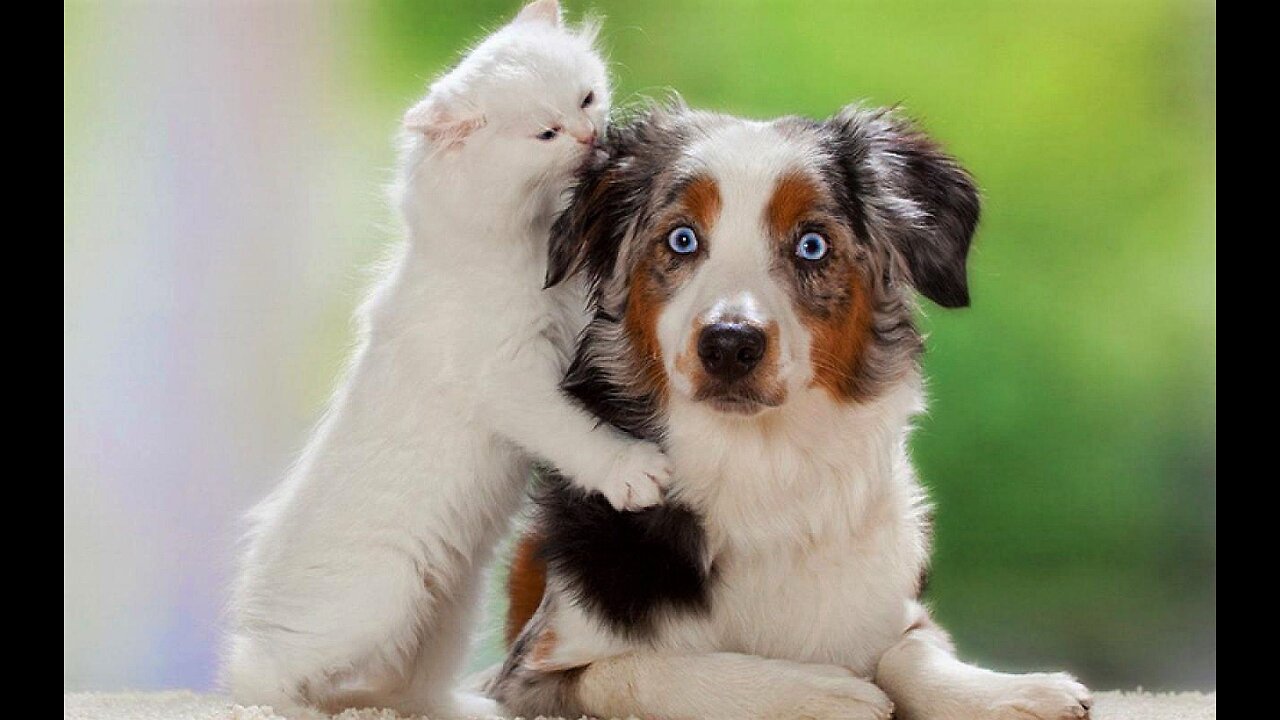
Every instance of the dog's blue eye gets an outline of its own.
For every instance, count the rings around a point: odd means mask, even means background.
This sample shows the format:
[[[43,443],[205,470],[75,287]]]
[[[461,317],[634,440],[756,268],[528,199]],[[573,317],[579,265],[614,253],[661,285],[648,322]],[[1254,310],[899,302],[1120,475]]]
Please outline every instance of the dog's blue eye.
[[[813,232],[809,232],[802,236],[796,246],[796,255],[802,259],[809,261],[815,261],[823,259],[827,255],[829,247],[826,239],[820,234]]]
[[[536,135],[538,140],[549,141],[555,139],[560,132],[559,128],[550,128]]]
[[[698,240],[693,230],[685,225],[677,228],[670,233],[668,237],[668,244],[672,251],[678,254],[689,254],[695,252],[698,247]]]

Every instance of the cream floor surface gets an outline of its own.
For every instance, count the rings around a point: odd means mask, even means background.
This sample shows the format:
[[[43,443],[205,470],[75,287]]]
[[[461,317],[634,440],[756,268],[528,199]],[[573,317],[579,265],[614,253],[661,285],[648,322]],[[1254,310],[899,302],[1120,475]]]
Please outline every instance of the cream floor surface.
[[[278,716],[266,708],[237,706],[224,696],[181,691],[139,693],[64,693],[64,720],[278,720]],[[1141,692],[1095,692],[1095,704],[1092,715],[1093,720],[1216,720],[1216,693],[1192,693],[1152,694]],[[349,711],[336,716],[334,720],[397,720],[398,716],[389,711],[363,710]]]

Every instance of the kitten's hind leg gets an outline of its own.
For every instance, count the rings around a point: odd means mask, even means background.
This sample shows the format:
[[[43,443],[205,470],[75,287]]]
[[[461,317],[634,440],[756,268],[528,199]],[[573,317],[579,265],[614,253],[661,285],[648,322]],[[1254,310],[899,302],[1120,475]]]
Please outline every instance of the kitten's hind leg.
[[[402,714],[429,716],[434,719],[486,718],[503,714],[498,703],[477,692],[458,687],[461,667],[466,659],[478,608],[481,602],[480,573],[476,572],[468,579],[465,587],[435,609],[435,615],[414,660],[405,688],[393,696],[388,705]]]
[[[420,579],[415,580],[411,569],[397,566],[397,558],[370,554],[363,557],[363,571],[356,576],[343,573],[327,573],[299,594],[275,599],[273,619],[239,631],[233,640],[227,680],[234,699],[242,705],[268,705],[287,718],[305,718],[313,708],[334,711],[356,704],[375,704],[372,699],[398,684],[406,648],[413,647],[417,617],[421,614],[423,589]]]
[[[237,703],[247,705],[270,706],[275,714],[293,720],[311,720],[323,717],[319,711],[306,707],[302,698],[302,684],[296,676],[282,671],[277,662],[269,654],[259,639],[240,634],[231,639],[230,661],[226,673],[225,682]]]
[[[421,642],[409,668],[405,686],[391,698],[389,706],[403,714],[424,715],[436,719],[502,716],[503,710],[498,703],[484,696],[483,689],[461,679],[461,672],[467,658],[483,599],[484,570],[490,563],[494,547],[506,526],[505,520],[483,529],[475,547],[468,558],[457,557],[458,564],[465,569],[458,574],[457,582],[448,595],[438,597],[423,625]],[[527,463],[520,462],[506,472],[509,483],[521,490],[527,481],[529,469]]]

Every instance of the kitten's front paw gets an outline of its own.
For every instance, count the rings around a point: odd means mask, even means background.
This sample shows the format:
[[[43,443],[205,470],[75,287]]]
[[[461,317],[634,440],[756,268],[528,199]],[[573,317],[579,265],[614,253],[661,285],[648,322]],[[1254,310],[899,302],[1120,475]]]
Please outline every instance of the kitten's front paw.
[[[614,509],[621,511],[636,511],[661,503],[664,489],[668,483],[672,472],[669,460],[657,445],[649,442],[636,442],[616,458],[609,470],[593,488],[604,495]]]
[[[1042,720],[1078,720],[1089,717],[1089,710],[1092,705],[1092,697],[1088,689],[1067,673],[1035,673],[1011,677],[1005,692],[993,708],[997,717],[1024,720],[1031,718]]]

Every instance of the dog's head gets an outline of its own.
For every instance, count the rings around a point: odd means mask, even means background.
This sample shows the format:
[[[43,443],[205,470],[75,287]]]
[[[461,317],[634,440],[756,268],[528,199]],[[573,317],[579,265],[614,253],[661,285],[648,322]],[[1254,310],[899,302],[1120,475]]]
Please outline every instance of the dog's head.
[[[966,258],[979,213],[978,194],[970,175],[925,136],[893,113],[854,106],[825,121],[789,117],[766,123],[676,108],[652,108],[633,122],[613,127],[605,144],[609,159],[585,172],[572,202],[553,229],[547,281],[550,286],[579,271],[587,273],[600,309],[588,337],[590,362],[607,369],[614,382],[662,399],[677,396],[727,413],[750,416],[781,405],[796,394],[815,387],[846,403],[867,400],[914,369],[922,340],[913,323],[913,289],[946,308],[968,305]]]

